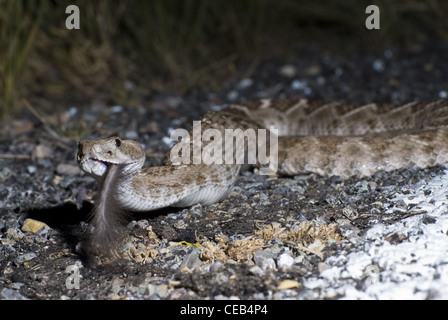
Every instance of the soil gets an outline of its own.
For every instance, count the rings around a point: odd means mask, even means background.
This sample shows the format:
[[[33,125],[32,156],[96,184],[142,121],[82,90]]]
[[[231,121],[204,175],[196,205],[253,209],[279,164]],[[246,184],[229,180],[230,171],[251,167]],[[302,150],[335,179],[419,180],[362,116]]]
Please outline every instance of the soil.
[[[244,172],[227,198],[220,203],[183,209],[171,208],[141,214],[131,213],[127,227],[128,236],[120,259],[92,264],[80,252],[79,243],[88,227],[88,217],[98,185],[93,179],[81,173],[76,164],[77,139],[116,135],[140,141],[147,151],[147,166],[160,164],[169,146],[166,142],[170,129],[191,127],[191,121],[199,118],[201,114],[229,103],[264,98],[304,97],[312,99],[360,102],[403,102],[415,100],[431,100],[448,97],[447,45],[436,43],[408,50],[391,47],[379,52],[372,52],[359,48],[348,49],[342,53],[320,46],[298,47],[287,60],[276,58],[261,62],[245,79],[230,79],[223,84],[223,91],[204,93],[198,90],[181,97],[156,94],[140,107],[112,106],[93,103],[88,106],[71,106],[37,117],[28,108],[11,120],[0,140],[0,297],[4,299],[183,299],[313,299],[317,293],[303,285],[303,280],[323,272],[326,258],[355,250],[364,244],[354,241],[374,225],[380,223],[389,224],[423,212],[416,212],[408,208],[390,213],[387,209],[398,205],[392,201],[395,193],[412,189],[415,184],[441,174],[443,167],[424,169],[411,168],[390,173],[379,172],[372,177],[343,179],[336,177],[324,178],[314,175],[289,178],[260,176],[251,170]],[[302,238],[294,242],[285,238],[304,226],[308,228],[333,227],[309,240]],[[36,232],[22,231],[24,221],[29,218],[48,224]],[[286,236],[266,238],[260,237],[260,230],[278,231]],[[404,241],[398,235],[390,241]],[[343,298],[337,295],[328,298]]]

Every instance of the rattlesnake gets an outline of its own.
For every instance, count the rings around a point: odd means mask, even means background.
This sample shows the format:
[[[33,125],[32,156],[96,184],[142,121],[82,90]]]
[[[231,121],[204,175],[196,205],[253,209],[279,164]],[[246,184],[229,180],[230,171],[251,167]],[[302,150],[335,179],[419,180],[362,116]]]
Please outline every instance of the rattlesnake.
[[[333,102],[329,103],[310,101],[305,99],[293,100],[265,100],[232,105],[222,111],[206,113],[201,120],[202,130],[213,129],[223,133],[225,129],[278,129],[278,175],[295,175],[313,173],[325,176],[340,176],[344,178],[356,175],[361,177],[371,175],[378,170],[389,171],[405,167],[427,167],[448,162],[448,100],[440,100],[426,103],[414,102],[403,104],[379,104],[373,103],[361,105]],[[93,229],[91,242],[98,251],[108,251],[115,246],[120,233],[118,229],[123,210],[148,211],[168,206],[186,207],[198,203],[206,205],[219,201],[224,198],[237,179],[242,164],[174,164],[168,156],[165,166],[143,168],[146,153],[138,142],[112,137],[107,139],[93,140],[83,140],[79,142],[77,159],[81,169],[102,183],[93,216]],[[208,142],[203,142],[200,146],[203,150]]]

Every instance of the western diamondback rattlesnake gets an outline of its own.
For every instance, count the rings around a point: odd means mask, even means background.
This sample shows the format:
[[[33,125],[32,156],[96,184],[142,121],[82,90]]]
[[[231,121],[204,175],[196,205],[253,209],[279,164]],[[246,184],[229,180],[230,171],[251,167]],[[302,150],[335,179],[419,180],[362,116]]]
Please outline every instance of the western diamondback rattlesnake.
[[[353,175],[368,176],[379,170],[390,171],[405,167],[427,167],[448,162],[448,100],[440,100],[426,103],[414,102],[403,104],[372,104],[359,105],[333,102],[329,103],[302,100],[269,100],[233,105],[218,113],[208,113],[201,119],[202,131],[213,129],[224,134],[225,129],[278,129],[278,174],[291,175],[314,173],[325,176],[335,175],[347,178]],[[165,166],[144,168],[145,153],[141,145],[134,141],[114,137],[95,141],[83,140],[79,142],[77,159],[81,170],[95,177],[102,184],[93,217],[94,232],[91,241],[102,250],[107,248],[118,236],[117,228],[122,214],[118,210],[147,211],[169,206],[190,206],[197,203],[211,204],[224,198],[235,182],[241,168],[241,164],[186,164],[174,165],[168,157]],[[199,148],[203,149],[211,142],[203,141]]]

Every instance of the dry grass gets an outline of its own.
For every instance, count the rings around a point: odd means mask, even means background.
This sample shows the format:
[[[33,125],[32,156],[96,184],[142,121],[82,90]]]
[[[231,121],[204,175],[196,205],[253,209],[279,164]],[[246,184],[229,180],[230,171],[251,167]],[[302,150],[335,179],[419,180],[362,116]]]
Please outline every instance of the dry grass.
[[[206,239],[198,240],[201,250],[200,258],[209,263],[217,261],[226,262],[229,258],[238,261],[248,261],[253,262],[254,253],[268,246],[269,241],[277,239],[293,249],[306,253],[316,255],[323,259],[322,252],[330,241],[339,241],[344,239],[338,231],[336,224],[327,224],[311,222],[301,222],[296,228],[289,230],[276,223],[261,227],[253,233],[254,235],[228,243],[227,236],[217,236],[214,241]]]
[[[442,0],[422,1],[414,0],[406,1],[392,0],[372,1],[368,0],[326,1],[269,0],[211,1],[205,0],[141,1],[135,0],[111,1],[103,0],[97,1],[77,0],[76,5],[80,8],[81,30],[69,30],[65,29],[65,8],[74,1],[64,0],[52,1],[0,0],[0,117],[4,119],[21,106],[21,99],[26,97],[37,109],[46,108],[52,110],[57,106],[88,104],[91,100],[101,100],[107,103],[135,105],[154,91],[182,94],[201,85],[218,89],[222,78],[235,74],[237,64],[243,61],[253,62],[277,52],[283,54],[290,44],[311,40],[326,41],[336,35],[373,47],[389,43],[399,44],[413,43],[432,37],[448,40],[448,24],[444,14],[448,9],[448,3]],[[365,7],[370,4],[379,4],[381,11],[381,29],[370,33],[364,28]]]
[[[138,240],[143,240],[143,242],[138,242],[134,245],[129,248],[127,252],[130,259],[131,259],[138,263],[142,264],[146,264],[149,259],[155,259],[160,252],[155,248],[162,242],[153,231],[150,225],[147,229],[147,237],[142,237]]]
[[[228,237],[224,235],[217,236],[212,240],[205,238],[201,238],[196,235],[197,244],[191,244],[184,242],[177,243],[180,245],[193,245],[200,248],[200,257],[205,263],[209,264],[218,261],[225,263],[230,259],[241,262],[248,261],[253,263],[254,254],[258,251],[268,246],[271,241],[276,240],[281,242],[297,252],[301,252],[307,254],[313,254],[323,259],[322,252],[330,242],[339,241],[345,239],[340,234],[336,224],[329,224],[313,222],[302,222],[290,229],[283,227],[278,223],[274,223],[260,227],[252,235],[245,238],[229,241]],[[156,259],[159,253],[158,246],[162,243],[150,226],[147,229],[147,235],[143,237],[135,238],[134,244],[127,249],[127,253],[130,258],[136,262],[144,264],[150,259]]]
[[[27,6],[19,1],[12,1],[2,0],[0,3],[0,105],[1,107],[0,118],[3,118],[13,110],[21,96],[25,91],[24,87],[26,80],[22,79],[25,66],[28,57],[32,49],[39,23],[39,16],[35,17],[26,14],[27,10],[32,10],[36,8],[32,3]]]

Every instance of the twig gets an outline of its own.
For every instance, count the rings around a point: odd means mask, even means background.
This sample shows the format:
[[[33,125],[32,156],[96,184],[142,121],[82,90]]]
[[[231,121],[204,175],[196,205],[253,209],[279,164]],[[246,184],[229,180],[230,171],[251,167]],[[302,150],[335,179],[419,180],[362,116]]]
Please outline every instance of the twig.
[[[61,141],[66,143],[71,141],[68,138],[59,134],[54,130],[51,127],[50,123],[39,114],[31,105],[26,99],[22,99],[24,104],[27,108],[44,126],[44,127],[51,136],[57,140],[55,141]]]
[[[324,260],[324,258],[322,252],[308,248],[300,244],[287,240],[283,241],[287,244],[300,251],[304,251],[304,252],[313,254],[317,256],[322,260]]]
[[[5,159],[31,159],[31,157],[30,155],[22,154],[0,154],[0,158]]]

